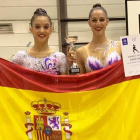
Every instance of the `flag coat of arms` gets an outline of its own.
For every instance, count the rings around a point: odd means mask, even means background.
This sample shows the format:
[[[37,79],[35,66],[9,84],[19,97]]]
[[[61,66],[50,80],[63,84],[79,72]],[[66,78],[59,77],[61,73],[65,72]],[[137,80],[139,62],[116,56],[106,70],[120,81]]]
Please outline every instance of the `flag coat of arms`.
[[[32,71],[0,58],[0,113],[0,140],[76,140],[140,140],[140,75],[128,77],[124,77],[124,70],[122,60],[119,61],[103,69],[80,75],[49,75],[45,73],[41,73],[36,71]]]

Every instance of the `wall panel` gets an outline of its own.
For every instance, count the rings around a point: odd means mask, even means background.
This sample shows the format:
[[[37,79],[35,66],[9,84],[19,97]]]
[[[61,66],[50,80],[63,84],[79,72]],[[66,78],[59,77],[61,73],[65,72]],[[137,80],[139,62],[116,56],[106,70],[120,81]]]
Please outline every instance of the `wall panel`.
[[[111,5],[110,4],[112,5],[113,4],[122,4],[123,3],[124,5],[125,1],[126,0],[93,0],[95,1],[91,0],[67,0],[67,5],[92,5],[96,3],[101,3],[102,5],[105,4]]]
[[[87,42],[91,41],[92,37],[92,33],[91,29],[88,24],[87,22],[71,22],[73,23],[68,23],[68,35],[78,35],[78,41],[76,42]],[[120,36],[124,36],[126,34],[125,21],[110,21],[107,27],[106,31],[106,35],[109,39],[116,40],[120,40]]]
[[[7,23],[12,23],[13,27],[13,30],[14,34],[21,33],[29,33],[30,31],[30,24],[29,26],[30,20],[26,20],[28,21],[0,21],[0,23],[4,23],[2,24]],[[56,20],[52,20],[53,24],[54,22],[54,26],[55,30],[51,33],[58,33],[58,21]]]
[[[2,14],[0,14],[0,20],[30,20],[33,15],[34,11],[38,8],[38,6],[36,7],[0,7],[0,13],[4,13]],[[53,19],[57,19],[57,7],[40,7],[46,10],[49,16]]]
[[[42,1],[36,0],[23,0],[25,1],[21,0],[0,0],[0,7],[11,7],[15,6],[20,7],[27,6],[25,7],[35,6],[39,7],[40,6],[56,6],[57,5],[56,0],[40,0]]]
[[[80,18],[78,19],[83,18],[88,18],[90,10],[91,10],[92,6],[93,5],[74,5],[66,7],[69,9],[67,9],[68,15],[67,13],[68,18]],[[108,16],[109,17],[125,17],[125,4],[118,4],[114,5],[103,5],[103,7],[107,10]],[[118,12],[119,11],[121,12]]]
[[[30,33],[27,34],[0,34],[0,40],[1,38],[0,45],[1,46],[26,46],[28,43],[29,42],[31,41],[33,45],[34,40],[32,34]],[[58,34],[56,33],[52,33],[54,34],[51,34],[49,41],[49,45],[58,45]]]

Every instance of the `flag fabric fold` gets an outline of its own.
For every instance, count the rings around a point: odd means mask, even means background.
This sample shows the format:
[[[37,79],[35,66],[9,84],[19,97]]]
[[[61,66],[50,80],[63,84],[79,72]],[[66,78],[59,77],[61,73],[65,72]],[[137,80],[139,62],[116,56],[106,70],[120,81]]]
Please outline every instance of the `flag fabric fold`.
[[[1,115],[0,116],[0,140],[10,140],[8,139],[17,140],[63,140],[109,140],[140,140],[140,120],[139,122],[140,114],[140,75],[124,78],[124,69],[122,60],[100,70],[80,75],[49,75],[47,74],[29,70],[20,66],[0,58],[0,108]]]
[[[139,76],[125,78],[124,75],[124,70],[122,62],[122,60],[115,63],[107,67],[97,71],[92,72],[85,74],[72,76],[70,75],[59,75],[54,76],[43,73],[38,72],[29,70],[18,65],[9,62],[3,59],[0,59],[0,71],[1,75],[0,80],[0,86],[17,88],[20,89],[24,89],[38,91],[60,92],[68,92],[81,91],[97,89],[105,87],[114,84],[133,79],[139,78]]]

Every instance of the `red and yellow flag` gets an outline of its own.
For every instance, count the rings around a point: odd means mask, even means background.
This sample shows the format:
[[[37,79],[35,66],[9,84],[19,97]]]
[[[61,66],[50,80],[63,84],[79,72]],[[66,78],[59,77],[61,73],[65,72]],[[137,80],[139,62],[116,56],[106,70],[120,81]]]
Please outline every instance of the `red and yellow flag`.
[[[20,66],[7,61],[3,59],[0,59],[0,140],[72,140],[140,140],[140,75],[138,76],[129,77],[125,78],[122,60],[100,70],[82,75],[68,76],[70,75],[56,76],[29,70],[26,69]]]

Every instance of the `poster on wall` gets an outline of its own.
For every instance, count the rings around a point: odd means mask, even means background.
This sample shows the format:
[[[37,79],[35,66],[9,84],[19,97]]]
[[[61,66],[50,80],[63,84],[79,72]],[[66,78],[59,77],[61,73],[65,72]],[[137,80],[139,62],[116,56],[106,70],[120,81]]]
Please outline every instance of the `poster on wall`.
[[[125,4],[126,8],[125,6],[126,18],[126,34],[129,35],[133,35],[140,34],[140,0],[125,0]]]
[[[137,75],[140,75],[140,34],[136,35],[133,35],[120,37],[121,43],[122,52],[123,60],[125,75],[125,77]]]

